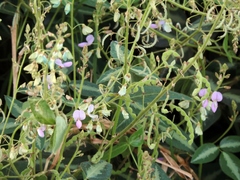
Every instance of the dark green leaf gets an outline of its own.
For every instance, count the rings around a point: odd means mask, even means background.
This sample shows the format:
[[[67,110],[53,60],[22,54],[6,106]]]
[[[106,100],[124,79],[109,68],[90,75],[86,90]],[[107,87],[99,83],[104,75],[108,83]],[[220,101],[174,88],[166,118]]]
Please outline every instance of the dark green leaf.
[[[240,159],[234,155],[234,154],[222,151],[221,156],[220,154],[220,158],[219,160],[220,166],[223,172],[230,177],[235,180],[239,180],[240,174]]]
[[[149,69],[147,68],[145,68],[141,66],[134,66],[130,68],[130,73],[132,73],[140,77],[147,77],[148,75],[148,78],[151,73]],[[154,79],[158,78],[158,76],[154,74],[150,76],[154,77]]]
[[[31,100],[30,104],[31,110],[33,114],[37,121],[43,124],[47,124],[51,125],[55,124],[55,115],[54,113],[50,108],[45,100],[35,101],[37,100]]]
[[[22,102],[17,100],[18,99],[13,99],[12,97],[5,95],[4,97],[7,105],[9,109],[10,109],[10,108],[12,101],[14,101],[13,104],[11,111],[11,113],[16,119],[22,112]]]
[[[143,144],[144,136],[144,130],[142,126],[141,128],[140,128],[130,136],[128,142],[129,140],[129,144],[133,147],[138,147],[142,145]]]
[[[219,148],[212,143],[207,143],[205,144],[204,144],[197,149],[193,155],[191,161],[191,163],[196,164],[207,163],[212,161],[218,156],[219,152]]]
[[[129,53],[129,49],[128,52],[126,52],[125,51],[125,47],[121,45],[116,41],[112,41],[110,45],[110,53],[113,59],[122,64],[124,63],[125,55],[127,53],[127,54]]]
[[[96,97],[101,95],[101,94],[98,88],[98,85],[95,84],[88,81],[84,81],[82,89],[82,91],[81,95],[84,96],[89,97],[87,96]],[[77,80],[79,81],[76,81],[76,87],[74,87],[74,85],[73,81],[71,81],[70,86],[70,87],[73,91],[75,89],[79,90],[81,82],[81,80]]]
[[[113,158],[119,155],[120,154],[121,154],[128,148],[128,144],[125,142],[121,142],[117,144],[118,145],[113,146],[112,151],[110,156],[112,157],[110,158]],[[110,149],[105,152],[103,157],[101,158],[106,160],[108,157],[109,157]]]
[[[163,180],[161,179],[166,180],[170,180],[170,179],[160,166],[156,163],[153,164],[154,172],[152,173],[153,175],[152,176],[154,180]]]
[[[122,68],[121,67],[117,67],[117,68],[107,70],[107,71],[102,74],[101,75],[97,81],[96,83],[99,84],[106,82],[108,82],[110,80],[112,76],[117,77],[117,76],[120,72]]]
[[[97,0],[84,0],[83,3],[84,4],[94,8],[96,8]],[[108,1],[106,1],[102,4],[108,9],[110,6],[110,5]]]
[[[220,144],[220,148],[225,151],[234,153],[239,152],[240,152],[240,136],[229,136],[225,137],[225,138],[221,140]]]
[[[36,139],[36,146],[39,150],[43,150],[44,148],[46,138],[44,136],[43,138],[39,136],[37,136]]]
[[[141,88],[139,88],[139,90],[137,92],[130,95],[132,100],[141,104],[142,104],[143,98],[144,95],[144,102],[147,103],[151,102],[159,93],[162,89],[161,87],[155,86],[144,86],[144,92],[141,91]],[[171,91],[169,91],[169,100],[177,99],[178,100],[187,100],[192,101],[192,98],[183,94]],[[162,96],[158,101],[165,101],[166,97],[166,94]]]
[[[36,180],[47,180],[48,179],[46,175],[41,175],[34,178]]]
[[[4,134],[9,134],[13,133],[13,132],[18,125],[15,120],[16,119],[10,118],[9,118],[7,122],[6,126],[4,130]],[[4,123],[0,123],[0,128],[0,132],[2,132],[4,127]],[[2,117],[0,117],[0,122],[2,121]]]
[[[86,162],[82,162],[80,165],[81,169],[82,168],[84,176],[84,179],[93,180],[106,180],[110,178],[112,169],[112,165],[106,161],[100,160],[98,163],[94,164],[88,161]]]

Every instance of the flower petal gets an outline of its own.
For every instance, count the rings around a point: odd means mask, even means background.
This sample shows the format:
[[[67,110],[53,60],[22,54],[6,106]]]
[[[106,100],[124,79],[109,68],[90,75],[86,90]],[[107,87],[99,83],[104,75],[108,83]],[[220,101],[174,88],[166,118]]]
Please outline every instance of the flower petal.
[[[80,129],[82,126],[82,122],[79,120],[77,120],[76,123],[77,128]]]
[[[63,63],[63,66],[66,67],[71,67],[72,66],[72,62],[70,61],[68,62]]]
[[[218,107],[218,105],[217,101],[213,101],[211,105],[212,112],[215,113]]]
[[[87,111],[89,115],[91,112],[93,112],[94,109],[94,105],[92,104],[90,104]]]
[[[88,46],[88,43],[86,42],[82,42],[78,44],[79,47],[83,47]]]
[[[94,42],[94,36],[90,34],[86,37],[86,40],[89,46],[90,45]]]
[[[37,130],[39,136],[43,138],[44,136],[44,130],[40,129],[42,128],[40,126]]]
[[[163,28],[165,32],[171,32],[171,30],[172,32],[171,27],[169,23],[167,23],[163,25]]]
[[[164,20],[160,20],[158,24],[160,25],[164,25],[166,22]]]
[[[75,121],[82,120],[84,120],[86,117],[86,115],[84,111],[82,110],[75,110],[73,113],[73,117]]]
[[[63,67],[63,64],[61,60],[60,59],[56,59],[55,61],[55,65],[56,64],[61,67]]]
[[[223,98],[222,93],[218,92],[219,91],[214,91],[211,96],[212,101],[217,101],[218,102],[222,101]]]
[[[203,100],[202,103],[202,107],[206,108],[208,105],[208,100],[206,99],[207,100]]]
[[[159,28],[158,27],[158,25],[156,24],[152,24],[151,23],[150,28],[155,29]]]
[[[208,89],[204,88],[200,90],[198,94],[201,98],[202,97],[206,95],[207,91],[207,90]]]

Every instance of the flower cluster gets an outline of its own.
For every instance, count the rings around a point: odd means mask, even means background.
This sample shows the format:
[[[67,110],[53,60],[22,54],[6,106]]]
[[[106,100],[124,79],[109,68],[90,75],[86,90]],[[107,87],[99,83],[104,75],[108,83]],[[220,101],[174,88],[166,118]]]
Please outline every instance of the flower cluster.
[[[221,92],[215,91],[214,91],[211,96],[211,100],[213,101],[211,101],[207,99],[203,100],[202,103],[202,107],[205,108],[211,107],[212,112],[215,113],[217,110],[218,106],[218,102],[222,101],[223,97]],[[202,97],[206,95],[207,91],[207,89],[205,88],[201,89],[199,92],[199,96]]]
[[[73,113],[73,117],[76,123],[77,128],[80,129],[82,126],[82,122],[80,122],[86,118],[86,113],[82,110],[75,110]],[[94,105],[92,104],[91,103],[88,107],[87,111],[87,115],[93,119],[97,119],[98,117],[98,115],[91,114],[94,110]]]

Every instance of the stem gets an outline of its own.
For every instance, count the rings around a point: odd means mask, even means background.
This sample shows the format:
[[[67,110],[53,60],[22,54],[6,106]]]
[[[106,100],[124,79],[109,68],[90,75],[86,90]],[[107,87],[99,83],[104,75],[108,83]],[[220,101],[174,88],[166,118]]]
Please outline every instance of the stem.
[[[70,24],[71,26],[70,30],[71,28],[71,43],[73,60],[73,81],[74,87],[75,87],[76,87],[76,66],[75,53],[75,48],[74,43],[75,45],[74,41],[75,43],[74,38],[74,0],[72,0],[71,7],[70,16],[71,16],[70,20],[71,20]],[[75,88],[74,89],[74,100],[76,97],[76,89],[77,88]]]

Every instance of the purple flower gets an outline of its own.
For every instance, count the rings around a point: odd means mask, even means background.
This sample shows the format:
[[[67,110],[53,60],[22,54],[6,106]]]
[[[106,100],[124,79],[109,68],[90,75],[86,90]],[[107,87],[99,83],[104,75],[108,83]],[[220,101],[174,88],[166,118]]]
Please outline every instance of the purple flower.
[[[157,28],[162,27],[165,32],[171,32],[171,30],[172,32],[171,27],[169,22],[164,20],[160,20],[157,24],[154,23],[150,25],[150,28],[157,29]]]
[[[206,108],[206,106],[207,108],[209,104],[210,105],[213,113],[215,113],[217,110],[218,106],[218,102],[222,101],[223,97],[221,93],[217,91],[214,91],[211,96],[211,100],[213,101],[209,101],[208,99],[203,100],[202,103],[202,107]],[[198,95],[201,97],[205,96],[207,92],[207,90],[208,89],[204,88],[200,90]]]
[[[201,97],[205,96],[206,92],[207,94],[207,89],[205,88],[201,89],[199,92],[199,96]]]
[[[221,93],[217,91],[214,91],[211,96],[212,103],[211,106],[212,111],[215,113],[218,107],[218,102],[222,101],[223,97]]]
[[[80,122],[86,118],[86,115],[84,111],[82,110],[75,110],[73,113],[73,117],[76,123],[77,128],[80,129],[82,126],[82,122]]]
[[[41,125],[37,130],[39,136],[43,138],[45,134],[44,133],[45,129],[46,131],[46,126],[45,125]]]
[[[71,61],[63,63],[60,59],[56,59],[55,61],[55,65],[56,64],[62,68],[68,67],[72,66],[72,62]]]
[[[77,45],[80,47],[90,46],[94,41],[94,36],[90,34],[86,37],[86,41],[88,42],[82,42]]]

